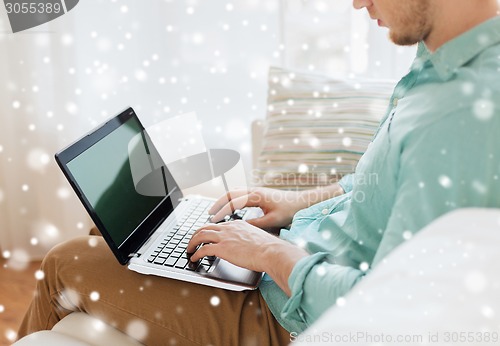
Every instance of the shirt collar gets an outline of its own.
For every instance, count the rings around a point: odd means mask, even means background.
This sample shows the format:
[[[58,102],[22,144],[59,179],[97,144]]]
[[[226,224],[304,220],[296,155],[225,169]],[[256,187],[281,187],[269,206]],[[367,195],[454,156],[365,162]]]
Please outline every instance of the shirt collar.
[[[430,60],[437,72],[439,76],[444,82],[451,78],[458,68],[466,64],[476,56],[489,47],[500,42],[500,17],[495,17],[484,22],[461,35],[451,40],[446,43],[433,53],[430,53],[424,43],[420,41],[417,52],[417,57],[424,61]]]

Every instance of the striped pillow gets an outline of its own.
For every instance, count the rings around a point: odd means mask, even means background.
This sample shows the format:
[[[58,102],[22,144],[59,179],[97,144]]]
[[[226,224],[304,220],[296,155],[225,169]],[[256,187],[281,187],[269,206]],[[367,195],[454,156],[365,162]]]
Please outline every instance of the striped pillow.
[[[351,79],[336,79],[308,73],[293,71],[275,67],[271,67],[269,74],[269,92],[267,117],[265,121],[265,130],[254,176],[256,185],[285,189],[307,189],[330,184],[338,180],[344,175],[353,172],[358,161],[370,142],[386,109],[395,83],[389,80]]]

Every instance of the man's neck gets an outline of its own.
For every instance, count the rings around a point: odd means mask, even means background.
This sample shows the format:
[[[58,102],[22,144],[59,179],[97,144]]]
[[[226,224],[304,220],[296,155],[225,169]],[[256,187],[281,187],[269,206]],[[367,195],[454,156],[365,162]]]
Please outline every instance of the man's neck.
[[[425,40],[426,47],[432,52],[436,50],[447,42],[471,29],[479,24],[500,14],[499,10],[499,6],[496,0],[483,0],[480,4],[480,1],[462,0],[456,0],[452,1],[446,0],[435,0],[434,5],[434,23],[430,34]]]

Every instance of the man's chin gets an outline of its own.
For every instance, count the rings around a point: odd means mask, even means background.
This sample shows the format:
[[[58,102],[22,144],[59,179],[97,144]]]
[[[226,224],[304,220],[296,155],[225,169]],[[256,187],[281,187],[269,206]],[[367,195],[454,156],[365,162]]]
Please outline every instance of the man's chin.
[[[416,44],[421,41],[421,38],[418,38],[414,36],[407,36],[399,35],[390,30],[389,33],[389,37],[391,41],[397,45],[406,46],[412,46]]]

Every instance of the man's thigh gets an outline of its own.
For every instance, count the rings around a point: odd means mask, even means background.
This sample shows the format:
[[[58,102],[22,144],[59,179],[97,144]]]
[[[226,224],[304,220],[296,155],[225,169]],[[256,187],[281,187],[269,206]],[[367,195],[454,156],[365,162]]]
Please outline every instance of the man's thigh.
[[[138,274],[119,264],[101,237],[92,236],[75,239],[55,248],[50,254],[52,265],[56,267],[57,278],[53,278],[56,292],[51,292],[53,298],[73,309],[84,311],[149,344],[170,344],[229,345],[246,344],[251,345],[280,344],[288,340],[288,333],[276,322],[258,291],[236,292],[159,277]],[[65,299],[60,298],[61,293]]]

